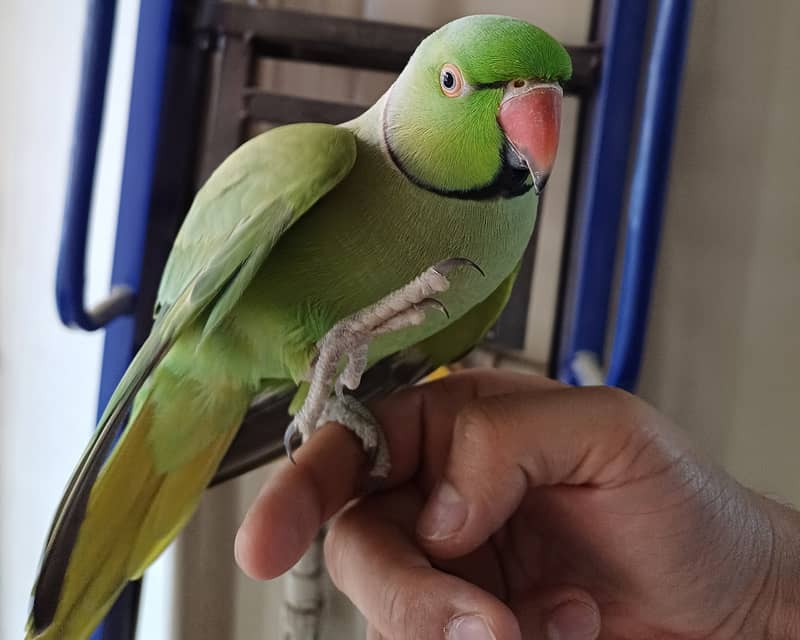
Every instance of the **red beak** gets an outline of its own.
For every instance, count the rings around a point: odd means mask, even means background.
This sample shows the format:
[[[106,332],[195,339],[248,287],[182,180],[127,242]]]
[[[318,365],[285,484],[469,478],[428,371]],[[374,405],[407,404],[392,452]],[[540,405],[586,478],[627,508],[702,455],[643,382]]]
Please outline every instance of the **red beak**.
[[[533,178],[536,193],[541,193],[552,170],[555,161],[559,139],[563,93],[559,85],[553,84],[538,84],[520,80],[509,83],[505,96],[499,110],[498,119],[507,139],[519,158],[529,169]]]

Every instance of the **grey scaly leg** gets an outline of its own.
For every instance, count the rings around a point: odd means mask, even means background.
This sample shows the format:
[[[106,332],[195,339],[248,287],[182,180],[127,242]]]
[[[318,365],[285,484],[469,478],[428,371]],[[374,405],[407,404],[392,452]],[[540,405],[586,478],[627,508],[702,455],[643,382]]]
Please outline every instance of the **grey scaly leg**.
[[[332,420],[343,424],[357,435],[374,462],[373,475],[385,477],[390,469],[385,440],[375,420],[363,406],[344,395],[344,388],[354,390],[358,387],[367,363],[367,352],[370,341],[377,336],[422,324],[428,310],[434,308],[446,314],[447,310],[434,296],[448,290],[450,283],[447,277],[456,267],[467,266],[483,273],[479,266],[466,258],[453,258],[439,263],[428,269],[408,284],[391,293],[378,302],[340,321],[317,343],[318,356],[311,368],[309,392],[303,405],[295,416],[285,434],[284,443],[291,459],[294,438],[299,433],[305,441],[318,426]],[[347,363],[340,376],[336,375],[343,357],[347,357]],[[336,397],[329,402],[333,390]]]
[[[344,394],[344,389],[356,390],[366,367],[369,342],[377,336],[421,324],[428,309],[435,308],[448,315],[445,307],[432,296],[447,290],[451,286],[446,276],[457,266],[470,266],[484,274],[476,264],[469,260],[456,258],[435,265],[408,284],[377,303],[337,323],[318,343],[318,356],[310,371],[310,388],[306,400],[287,430],[283,443],[291,459],[294,435],[301,434],[304,440],[317,428],[327,422],[337,422],[349,429],[360,439],[372,465],[371,476],[384,479],[390,471],[389,451],[383,431],[367,408],[355,398]],[[287,576],[285,608],[285,640],[315,640],[318,636],[322,608],[320,577],[325,568],[321,562],[322,536],[320,534],[298,564]],[[336,376],[342,357],[348,358],[341,375]]]

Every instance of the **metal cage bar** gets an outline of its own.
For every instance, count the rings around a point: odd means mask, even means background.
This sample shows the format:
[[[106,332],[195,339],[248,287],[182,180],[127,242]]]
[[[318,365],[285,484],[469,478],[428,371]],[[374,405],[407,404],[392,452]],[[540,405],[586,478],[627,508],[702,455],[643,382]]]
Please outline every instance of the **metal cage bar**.
[[[599,382],[634,390],[640,369],[662,218],[677,107],[688,35],[692,0],[659,0],[652,26],[653,40],[646,67],[644,97],[638,127],[633,126],[639,88],[630,78],[639,76],[644,58],[649,6],[636,0],[614,0],[607,15],[609,37],[604,58],[602,78],[594,106],[592,142],[586,168],[587,184],[580,214],[581,224],[573,254],[574,270],[568,284],[571,289],[559,359],[559,378],[571,384],[595,384]],[[602,372],[618,246],[617,242],[627,193],[625,249],[608,376]],[[629,186],[631,138],[638,130],[636,152]]]
[[[572,369],[572,362],[576,353],[586,350],[602,356],[605,341],[609,301],[613,278],[619,224],[625,196],[630,145],[633,133],[639,77],[644,51],[649,4],[638,0],[611,0],[601,21],[605,44],[600,82],[592,101],[588,131],[590,143],[582,171],[583,185],[576,213],[576,236],[571,252],[572,272],[564,284],[570,291],[565,308],[561,344],[558,357],[560,378],[569,383],[577,382]]]
[[[607,384],[633,390],[638,379],[642,361],[648,314],[657,259],[681,82],[686,53],[691,11],[691,0],[662,0],[659,6],[654,31],[652,51],[647,72],[647,83],[635,165],[630,192],[626,246],[621,281],[614,341],[606,380]]]

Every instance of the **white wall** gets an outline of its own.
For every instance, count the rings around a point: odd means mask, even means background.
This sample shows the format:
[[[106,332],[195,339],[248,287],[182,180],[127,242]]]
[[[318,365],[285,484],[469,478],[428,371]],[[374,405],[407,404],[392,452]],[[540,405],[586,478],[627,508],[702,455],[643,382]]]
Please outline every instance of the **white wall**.
[[[9,638],[21,637],[31,582],[46,529],[68,473],[81,449],[94,414],[100,337],[75,334],[59,327],[53,300],[53,277],[60,216],[67,171],[67,155],[75,100],[82,14],[64,3],[50,2],[35,3],[15,2],[0,8],[0,67],[2,74],[3,99],[0,103],[0,339],[0,503],[0,637]]]

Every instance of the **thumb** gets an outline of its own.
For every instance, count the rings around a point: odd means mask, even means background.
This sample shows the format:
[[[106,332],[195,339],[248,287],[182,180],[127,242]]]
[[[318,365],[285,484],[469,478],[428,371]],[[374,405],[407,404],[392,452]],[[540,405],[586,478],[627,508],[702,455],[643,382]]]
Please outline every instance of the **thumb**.
[[[601,621],[598,605],[590,595],[580,589],[569,587],[555,587],[529,594],[521,599],[511,603],[511,607],[519,622],[522,638],[540,638],[548,640],[594,640],[600,635]]]

